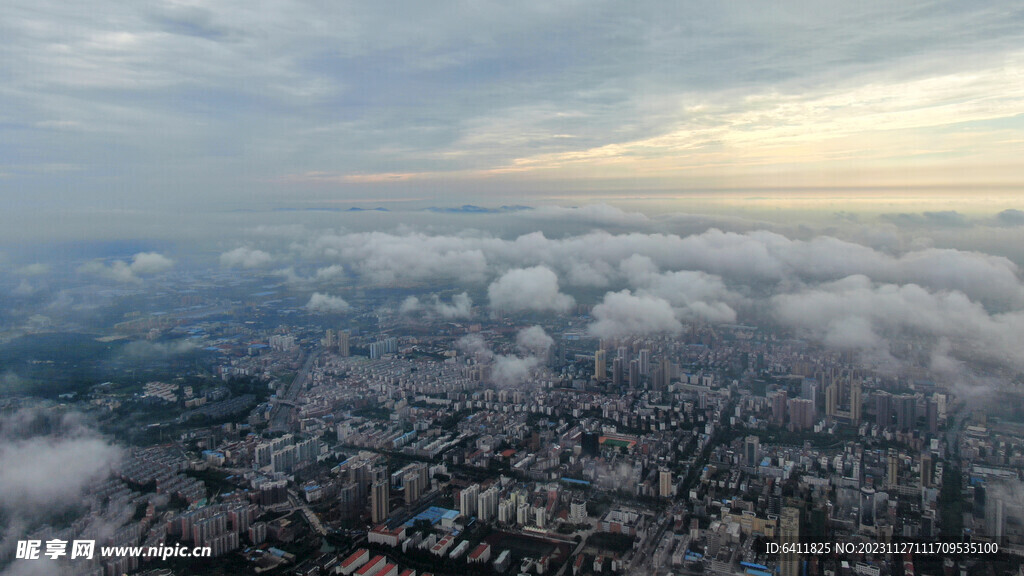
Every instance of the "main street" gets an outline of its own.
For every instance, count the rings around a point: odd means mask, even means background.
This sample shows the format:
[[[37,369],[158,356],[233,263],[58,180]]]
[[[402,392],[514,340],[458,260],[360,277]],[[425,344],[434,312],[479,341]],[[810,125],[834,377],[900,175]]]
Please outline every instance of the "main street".
[[[316,350],[308,355],[302,367],[290,384],[284,395],[276,400],[272,409],[269,428],[270,431],[287,431],[292,408],[305,386],[312,368],[320,354],[321,350]]]
[[[307,520],[313,530],[321,536],[327,535],[327,531],[322,524],[319,518],[308,506],[293,489],[289,489],[288,499],[290,504],[296,509],[300,510]]]

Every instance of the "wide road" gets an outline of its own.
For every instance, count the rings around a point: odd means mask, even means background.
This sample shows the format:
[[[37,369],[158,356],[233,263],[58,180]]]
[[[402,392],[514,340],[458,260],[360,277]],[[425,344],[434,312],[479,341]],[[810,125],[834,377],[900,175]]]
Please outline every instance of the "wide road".
[[[307,521],[312,529],[321,536],[327,535],[327,531],[322,524],[319,518],[306,504],[293,489],[289,489],[288,499],[290,504],[296,509],[300,510],[302,514],[306,517]]]
[[[316,350],[308,355],[303,366],[293,379],[282,399],[290,403],[294,403],[304,388],[308,379],[310,372],[321,352],[320,350]],[[283,406],[280,402],[276,402],[272,410],[269,429],[271,431],[287,431],[292,408],[291,406]]]
[[[596,520],[588,518],[588,522],[592,525],[589,529],[578,533],[581,537],[580,541],[569,555],[569,557],[555,576],[563,576],[567,571],[577,555],[581,553],[585,546],[589,537],[596,529],[594,525]]]

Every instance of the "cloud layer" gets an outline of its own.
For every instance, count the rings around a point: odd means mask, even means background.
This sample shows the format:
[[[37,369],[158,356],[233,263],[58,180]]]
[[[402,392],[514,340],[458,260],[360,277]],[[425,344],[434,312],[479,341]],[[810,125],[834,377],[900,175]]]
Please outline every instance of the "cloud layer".
[[[492,308],[509,312],[543,312],[547,311],[566,312],[574,303],[573,298],[559,291],[558,275],[545,266],[536,266],[529,268],[514,269],[505,273],[488,287],[488,294]]]
[[[90,262],[80,267],[79,272],[104,277],[118,282],[129,283],[137,283],[142,281],[143,277],[159,274],[173,268],[174,261],[156,252],[143,252],[135,254],[130,263],[123,260],[115,260],[109,263],[97,261]]]
[[[0,471],[0,506],[20,514],[30,513],[35,514],[41,509],[74,504],[80,497],[82,491],[88,484],[105,476],[120,457],[121,451],[99,438],[76,438],[70,439],[35,438],[0,444],[0,458],[5,462],[19,464],[6,466]]]
[[[558,4],[535,2],[484,11],[457,3],[426,7],[406,1],[397,9],[365,5],[255,7],[232,1],[208,5],[122,5],[102,0],[86,13],[67,13],[58,3],[18,0],[7,7],[0,32],[7,41],[0,52],[8,67],[0,108],[7,113],[0,153],[0,190],[8,191],[23,214],[41,206],[116,216],[169,208],[188,217],[206,208],[249,208],[252,201],[441,197],[453,192],[469,199],[494,182],[519,194],[624,188],[664,189],[777,185],[850,186],[977,180],[1019,184],[1021,86],[1016,80],[1022,61],[1023,15],[1013,2],[963,3],[935,0],[907,5],[878,2],[797,4],[759,11],[727,5],[594,2]]]
[[[322,293],[317,292],[312,294],[306,306],[309,311],[313,312],[330,314],[331,313],[341,313],[346,312],[350,309],[350,305],[343,298]]]
[[[122,449],[102,438],[90,427],[81,414],[23,408],[0,419],[0,461],[7,464],[0,467],[0,509],[9,520],[40,518],[79,503],[83,491],[91,483],[106,477],[123,456]]]
[[[593,335],[605,338],[614,338],[632,335],[677,334],[682,331],[682,325],[673,312],[671,305],[665,300],[657,297],[633,295],[628,289],[620,292],[610,292],[605,295],[603,301],[594,308],[592,314],[595,320],[588,328]]]
[[[464,336],[457,341],[456,346],[459,351],[490,368],[490,382],[500,387],[506,388],[518,386],[526,382],[539,371],[547,358],[554,341],[540,326],[532,326],[521,330],[516,334],[515,343],[521,355],[511,354],[495,354],[488,343],[479,334],[471,334]]]
[[[260,268],[269,265],[273,260],[270,254],[261,250],[244,247],[239,247],[221,254],[220,259],[221,265],[230,268]]]
[[[280,246],[272,257],[307,267],[345,269],[365,284],[427,286],[454,285],[466,290],[447,301],[436,294],[404,300],[400,311],[440,318],[466,318],[472,309],[470,294],[486,294],[486,307],[493,313],[570,313],[580,304],[590,308],[589,334],[604,338],[643,335],[679,334],[688,323],[749,323],[775,326],[833,348],[855,352],[891,370],[907,362],[948,374],[964,368],[1008,374],[1024,369],[1011,343],[1024,341],[1024,285],[1019,267],[1011,259],[965,248],[935,247],[926,234],[903,234],[883,225],[857,226],[831,234],[785,233],[763,229],[734,231],[712,228],[691,234],[645,231],[652,223],[639,221],[617,232],[597,230],[555,237],[539,231],[501,238],[472,228],[454,232],[411,231],[305,233]],[[518,348],[524,356],[501,358],[485,347],[482,358],[500,368],[498,374],[523,375],[536,365],[518,360],[543,357],[544,342],[531,347],[524,333]],[[964,227],[959,218],[942,217],[925,225],[930,235]],[[913,340],[927,353],[914,359],[894,349]],[[993,230],[1013,231],[1018,228],[996,221],[1014,218],[1010,215],[988,217]],[[529,210],[502,217],[521,218]],[[974,218],[969,226],[982,226]]]
[[[422,313],[433,318],[450,319],[467,319],[472,317],[472,301],[467,292],[453,295],[450,302],[444,302],[437,294],[433,295],[425,302],[414,296],[407,297],[400,305],[399,312],[405,314],[411,314]]]

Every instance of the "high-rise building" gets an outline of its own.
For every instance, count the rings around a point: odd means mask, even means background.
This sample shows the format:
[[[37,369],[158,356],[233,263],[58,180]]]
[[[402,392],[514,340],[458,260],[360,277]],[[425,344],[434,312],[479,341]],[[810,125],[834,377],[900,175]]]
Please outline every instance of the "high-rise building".
[[[921,453],[920,463],[921,487],[931,487],[933,483],[933,463],[932,454],[926,451]]]
[[[614,358],[612,365],[612,382],[613,386],[617,388],[622,385],[623,377],[623,358]]]
[[[530,507],[525,501],[521,501],[518,505],[516,509],[516,523],[522,526],[524,526],[528,524],[530,520]]]
[[[666,385],[664,381],[664,373],[661,367],[662,361],[658,360],[652,363],[650,372],[651,374],[650,389],[655,390],[662,390]]]
[[[1018,519],[1024,515],[1024,507],[1020,501],[1019,497],[1014,496],[1012,492],[1019,489],[1019,484],[1016,479],[989,478],[986,482],[988,488],[983,506],[984,510],[984,523],[986,535],[994,542],[1005,545],[1008,541],[1018,541],[1020,537],[1020,524]]]
[[[648,376],[650,371],[650,350],[645,348],[639,351],[639,360],[640,376]]]
[[[811,400],[813,404],[817,404],[819,389],[819,385],[817,381],[812,378],[804,378],[801,384],[800,398]]]
[[[350,357],[350,352],[349,333],[346,331],[338,331],[337,336],[337,342],[338,354],[343,357]]]
[[[271,460],[273,452],[273,447],[271,443],[262,443],[257,445],[255,449],[254,468],[262,468],[271,465]]]
[[[986,500],[985,515],[986,531],[991,539],[997,543],[1004,543],[1004,533],[1006,524],[1005,515],[1006,502],[1000,497],[991,497]]]
[[[862,385],[859,380],[855,380],[850,383],[850,405],[849,403],[850,421],[855,425],[859,425],[861,418],[863,402],[862,395]]]
[[[515,523],[515,505],[514,501],[510,499],[499,501],[498,512],[498,521],[505,524],[511,524]]]
[[[631,389],[635,389],[639,388],[641,372],[640,371],[640,361],[635,359],[629,363],[629,386]]]
[[[390,487],[387,480],[378,480],[372,485],[371,496],[371,519],[374,524],[378,524],[383,522],[387,519],[389,512],[389,491]]]
[[[825,413],[828,418],[833,418],[837,415],[839,403],[839,384],[833,381],[825,387]]]
[[[756,436],[747,436],[745,440],[744,451],[746,466],[757,466],[758,462],[759,442],[759,438]]]
[[[792,507],[783,507],[780,517],[780,544],[798,544],[800,541],[800,513],[799,509]],[[781,569],[781,576],[799,576],[801,572],[800,567],[800,555],[794,552],[781,553],[779,561]]]
[[[559,367],[564,366],[568,345],[564,333],[563,336],[556,341],[554,349],[551,363],[553,367]]]
[[[582,524],[586,522],[587,516],[586,501],[579,499],[572,499],[570,506],[569,522],[577,524]]]
[[[499,492],[497,486],[493,486],[478,495],[477,514],[482,521],[486,522],[496,517],[499,497]]]
[[[896,429],[903,431],[913,428],[916,424],[916,398],[912,395],[900,395],[893,397],[896,416]]]
[[[480,486],[476,483],[460,491],[459,508],[460,514],[468,518],[477,515],[478,499]]]
[[[659,471],[659,496],[665,498],[671,498],[674,494],[674,485],[671,471],[665,467],[661,467]]]
[[[372,342],[369,346],[370,359],[378,359],[382,358],[385,353],[386,348],[386,344],[382,340],[377,342]]]
[[[424,463],[415,464],[414,470],[420,475],[420,487],[423,492],[429,491],[431,487],[430,467]]]
[[[875,401],[876,423],[879,427],[884,428],[890,426],[892,418],[892,395],[884,391],[879,391],[875,393]]]
[[[284,335],[278,334],[270,337],[269,342],[270,347],[275,350],[290,350],[296,347],[296,338],[292,335]]]
[[[893,448],[889,448],[887,452],[887,475],[886,480],[888,488],[893,488],[898,486],[899,460],[899,455],[897,450]]]
[[[861,488],[860,509],[860,524],[864,527],[872,527],[875,525],[876,513],[876,493],[874,489],[868,486]]]
[[[407,505],[411,505],[419,500],[424,487],[421,484],[421,475],[416,471],[410,471],[405,474],[403,478],[403,487],[405,495],[405,500]]]
[[[660,360],[653,362],[650,368],[650,372],[653,380],[652,385],[653,389],[663,391],[667,389],[672,377],[672,364],[669,359],[663,357]]]
[[[291,473],[295,468],[298,461],[296,449],[294,445],[289,445],[271,454],[271,466],[274,473]]]
[[[785,422],[788,397],[786,391],[780,390],[773,394],[771,403],[772,407],[772,424],[779,426],[783,426]]]
[[[606,350],[600,349],[595,352],[594,377],[598,382],[603,382],[606,377]]]
[[[794,431],[799,431],[811,429],[813,427],[815,419],[815,413],[813,401],[805,398],[794,398],[788,402],[789,408],[790,429]]]

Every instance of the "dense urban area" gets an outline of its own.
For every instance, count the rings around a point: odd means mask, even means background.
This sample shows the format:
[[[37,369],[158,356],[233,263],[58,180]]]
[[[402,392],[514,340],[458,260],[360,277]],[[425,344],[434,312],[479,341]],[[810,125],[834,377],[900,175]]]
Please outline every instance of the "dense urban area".
[[[467,294],[442,294],[425,313],[413,289],[351,289],[344,307],[324,309],[290,294],[283,283],[217,274],[168,278],[160,288],[84,289],[77,296],[112,309],[101,333],[77,323],[35,320],[3,335],[3,364],[22,376],[5,380],[0,410],[30,431],[60,433],[71,413],[85,416],[122,450],[109,475],[92,481],[71,511],[36,520],[23,539],[68,542],[87,537],[112,546],[209,546],[211,558],[63,558],[51,568],[67,574],[261,574],[396,576],[443,574],[745,574],[749,576],[882,576],[996,574],[1017,568],[1024,553],[1024,500],[1020,499],[1024,436],[1017,395],[1007,394],[1004,411],[971,409],[957,394],[920,374],[880,375],[853,357],[765,327],[691,322],[680,335],[596,339],[586,330],[590,309],[582,304],[563,314],[474,313]],[[839,553],[837,543],[997,543],[998,554],[928,554],[872,549]],[[771,543],[831,543],[826,553],[779,552]],[[13,561],[14,548],[7,546],[0,563]]]

